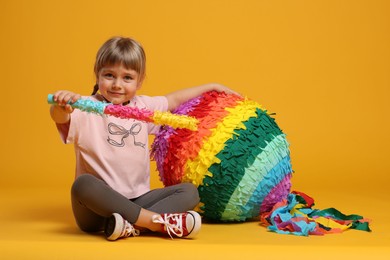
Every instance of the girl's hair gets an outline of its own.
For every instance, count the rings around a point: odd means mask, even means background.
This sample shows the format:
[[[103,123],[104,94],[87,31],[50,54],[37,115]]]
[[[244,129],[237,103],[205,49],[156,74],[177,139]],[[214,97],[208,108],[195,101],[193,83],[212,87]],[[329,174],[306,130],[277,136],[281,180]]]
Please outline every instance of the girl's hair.
[[[146,71],[146,56],[143,48],[138,42],[133,39],[124,37],[113,37],[106,41],[100,48],[97,53],[96,58],[94,69],[95,76],[97,78],[100,71],[104,66],[109,66],[118,64],[122,64],[126,69],[130,69],[134,70],[138,73],[140,82],[145,78]],[[96,84],[92,93],[92,95],[96,94],[98,90],[98,84]]]

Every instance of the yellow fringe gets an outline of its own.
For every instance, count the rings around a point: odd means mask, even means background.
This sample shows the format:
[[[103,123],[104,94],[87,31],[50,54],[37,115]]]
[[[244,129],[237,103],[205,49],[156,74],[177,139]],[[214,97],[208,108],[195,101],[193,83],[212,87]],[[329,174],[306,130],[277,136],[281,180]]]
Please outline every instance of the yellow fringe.
[[[198,121],[196,118],[184,115],[178,115],[167,112],[155,111],[152,119],[155,124],[163,125],[167,125],[172,127],[175,128],[184,128],[192,130],[197,130],[197,127]]]

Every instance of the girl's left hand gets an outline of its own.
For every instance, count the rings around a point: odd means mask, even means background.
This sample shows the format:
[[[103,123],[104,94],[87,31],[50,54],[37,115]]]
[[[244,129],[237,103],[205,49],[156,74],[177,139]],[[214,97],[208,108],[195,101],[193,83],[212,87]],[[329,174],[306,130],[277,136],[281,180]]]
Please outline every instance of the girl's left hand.
[[[205,85],[209,85],[210,88],[218,92],[224,92],[230,94],[239,95],[237,96],[242,96],[242,95],[235,91],[221,84],[217,83],[209,83]]]

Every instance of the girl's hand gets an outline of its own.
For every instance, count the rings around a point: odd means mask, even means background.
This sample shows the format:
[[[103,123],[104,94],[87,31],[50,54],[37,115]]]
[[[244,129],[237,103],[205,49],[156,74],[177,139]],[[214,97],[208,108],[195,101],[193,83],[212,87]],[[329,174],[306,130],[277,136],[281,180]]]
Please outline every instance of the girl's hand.
[[[242,95],[237,92],[236,92],[229,88],[221,84],[217,83],[209,83],[205,85],[210,89],[214,90],[218,92],[224,92],[228,94],[234,94],[240,96]]]
[[[225,86],[218,83],[207,83],[209,84],[205,84],[195,87],[188,88],[177,91],[171,93],[166,95],[166,96],[168,100],[168,110],[171,111],[178,107],[179,105],[188,100],[209,91],[225,92],[229,94],[234,94],[240,96],[242,96],[240,94],[236,92]]]
[[[53,96],[54,101],[58,104],[56,105],[65,112],[68,113],[72,113],[73,111],[73,109],[70,104],[75,102],[82,97],[81,96],[80,94],[74,93],[70,91],[65,90],[61,90],[54,93]]]

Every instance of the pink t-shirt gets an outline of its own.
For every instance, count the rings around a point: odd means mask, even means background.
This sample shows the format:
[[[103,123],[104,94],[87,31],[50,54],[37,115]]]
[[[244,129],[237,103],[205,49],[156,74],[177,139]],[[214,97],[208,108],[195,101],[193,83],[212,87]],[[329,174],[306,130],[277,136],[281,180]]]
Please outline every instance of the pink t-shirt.
[[[142,122],[134,119],[122,119],[111,116],[103,116],[85,112],[75,109],[71,115],[70,123],[66,124],[56,124],[64,143],[73,143],[76,157],[76,177],[86,173],[95,175],[104,181],[115,190],[130,199],[142,195],[150,190],[150,162],[148,138],[148,134],[154,134],[159,130],[159,126],[149,123]],[[131,107],[146,108],[150,110],[167,111],[168,107],[168,102],[165,96],[150,97],[146,96],[135,96],[128,105]],[[85,97],[93,100],[97,100],[96,97]]]

